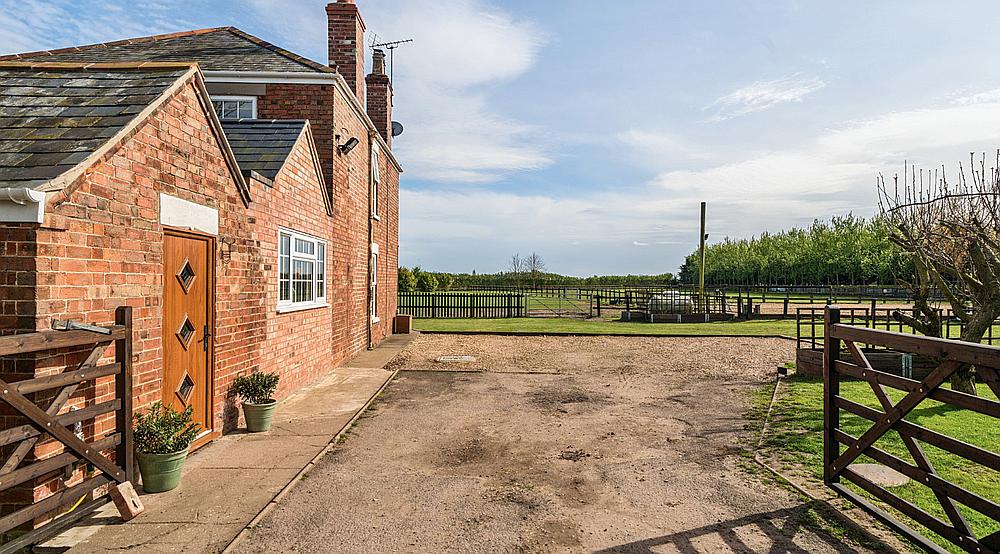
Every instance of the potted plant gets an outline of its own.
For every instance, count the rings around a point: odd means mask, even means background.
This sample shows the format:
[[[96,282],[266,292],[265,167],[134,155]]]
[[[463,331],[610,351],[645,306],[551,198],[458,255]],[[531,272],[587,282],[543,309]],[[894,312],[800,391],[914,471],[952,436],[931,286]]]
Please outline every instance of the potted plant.
[[[157,401],[146,412],[134,414],[133,437],[143,488],[147,492],[153,493],[167,491],[176,488],[180,481],[181,471],[191,443],[197,438],[201,425],[192,421],[193,408],[189,406],[180,412]]]
[[[275,373],[259,372],[237,377],[233,382],[232,389],[243,400],[242,404],[248,432],[262,432],[270,429],[277,403],[273,396],[279,381],[279,376]]]

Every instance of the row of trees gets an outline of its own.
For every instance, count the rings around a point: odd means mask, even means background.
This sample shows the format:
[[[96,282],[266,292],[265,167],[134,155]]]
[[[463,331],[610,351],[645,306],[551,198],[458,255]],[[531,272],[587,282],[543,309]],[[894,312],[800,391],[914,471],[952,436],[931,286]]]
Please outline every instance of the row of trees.
[[[727,239],[706,248],[706,283],[713,285],[849,285],[892,284],[913,274],[912,263],[900,247],[891,240],[892,224],[884,217],[869,219],[849,215],[835,218],[828,222],[817,220],[809,226],[741,240]],[[698,282],[698,250],[687,257],[680,273],[681,281],[687,283]]]
[[[402,292],[432,292],[440,290],[446,291],[452,289],[455,281],[453,276],[447,273],[429,272],[422,270],[418,265],[411,269],[401,266],[398,269],[398,290]]]
[[[462,273],[428,272],[416,267],[411,269],[399,267],[399,290],[403,292],[447,290],[490,287],[494,286],[513,287],[565,286],[577,286],[581,287],[615,285],[650,286],[660,286],[677,284],[677,280],[673,274],[667,273],[656,275],[614,275],[583,277],[576,277],[547,272],[546,264],[539,254],[532,252],[529,256],[512,255],[504,271],[493,273]]]

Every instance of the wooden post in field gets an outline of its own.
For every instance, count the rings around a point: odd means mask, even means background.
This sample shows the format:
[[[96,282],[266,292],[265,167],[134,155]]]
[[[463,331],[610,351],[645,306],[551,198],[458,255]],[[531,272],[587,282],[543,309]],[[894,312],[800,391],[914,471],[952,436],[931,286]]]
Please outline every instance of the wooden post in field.
[[[705,300],[705,267],[706,261],[705,242],[707,237],[706,232],[706,202],[701,202],[700,209],[700,229],[699,252],[699,285],[698,294],[699,294],[698,309],[699,313],[704,313],[703,304]]]

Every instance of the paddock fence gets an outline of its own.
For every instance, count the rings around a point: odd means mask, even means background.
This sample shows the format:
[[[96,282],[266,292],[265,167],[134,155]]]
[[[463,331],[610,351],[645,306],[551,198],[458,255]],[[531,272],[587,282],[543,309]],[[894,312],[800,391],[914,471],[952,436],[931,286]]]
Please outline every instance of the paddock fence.
[[[796,371],[802,374],[818,377],[822,374],[825,333],[825,307],[801,307],[796,309]],[[869,307],[838,307],[842,324],[909,335],[921,335],[918,331],[896,316],[897,311],[913,316],[917,315],[913,308],[893,308],[877,307],[873,304]],[[921,376],[933,369],[933,361],[921,356],[888,350],[876,344],[863,344],[862,348],[867,354],[871,363],[879,370],[907,377]],[[942,334],[945,338],[956,339],[960,337],[966,324],[949,309],[941,308],[939,312],[942,323]],[[1000,345],[1000,319],[987,332],[980,343],[988,345]]]
[[[526,295],[517,293],[471,293],[457,292],[453,293],[445,292],[440,293],[400,292],[398,296],[397,313],[419,318],[508,318],[525,317],[528,311]]]

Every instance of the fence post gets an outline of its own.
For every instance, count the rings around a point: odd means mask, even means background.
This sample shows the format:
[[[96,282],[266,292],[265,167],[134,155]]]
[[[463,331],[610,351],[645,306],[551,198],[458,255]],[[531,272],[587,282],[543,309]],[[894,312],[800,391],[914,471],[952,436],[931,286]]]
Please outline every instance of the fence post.
[[[116,461],[124,470],[128,481],[135,484],[132,421],[133,406],[132,389],[132,357],[133,353],[132,320],[132,308],[128,306],[120,306],[115,310],[115,324],[125,326],[125,337],[115,341],[115,359],[120,368],[115,378],[115,396],[121,400],[121,408],[115,414],[117,431],[121,434],[122,439],[116,448]]]
[[[870,304],[871,308],[870,314],[871,328],[876,328],[876,304],[877,302],[875,297],[872,297]]]
[[[599,291],[596,295],[596,301],[597,317],[601,317],[601,297]]]
[[[631,322],[631,296],[630,291],[626,290],[625,295],[626,302],[626,306],[627,320]]]
[[[430,293],[431,295],[431,315],[432,319],[437,317],[436,296],[434,293]]]
[[[841,315],[839,308],[829,306],[825,307],[824,329],[824,359],[823,366],[824,388],[823,398],[824,406],[824,483],[829,484],[839,482],[839,478],[832,475],[832,465],[840,454],[834,431],[839,428],[840,420],[839,408],[835,404],[835,399],[840,393],[840,380],[834,364],[839,358],[841,346],[841,341],[832,337],[833,326],[840,323]]]
[[[787,295],[784,299],[783,306],[783,316],[787,318],[789,314],[789,299]]]

